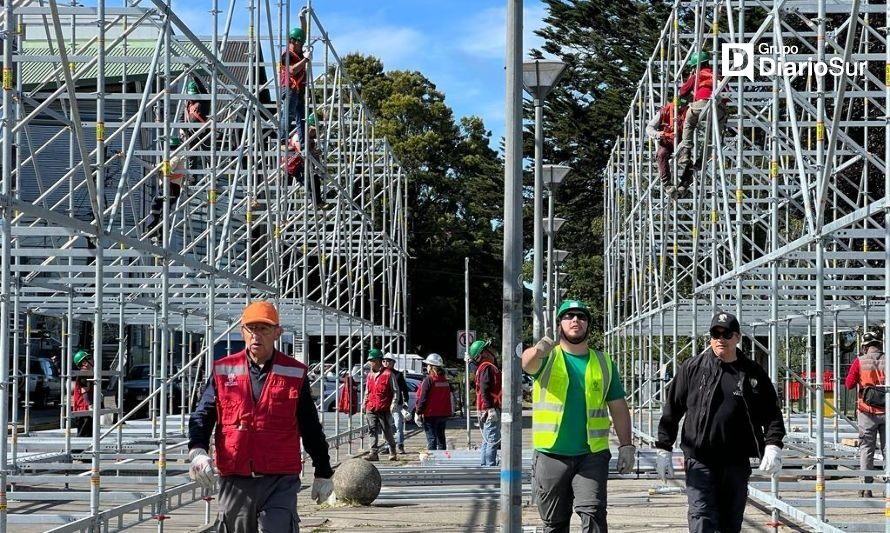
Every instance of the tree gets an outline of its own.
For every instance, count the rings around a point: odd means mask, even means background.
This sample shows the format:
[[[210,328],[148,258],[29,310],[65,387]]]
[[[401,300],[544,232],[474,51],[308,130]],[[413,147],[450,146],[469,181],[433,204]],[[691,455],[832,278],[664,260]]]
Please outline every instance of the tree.
[[[571,251],[566,267],[569,276],[565,285],[569,295],[586,300],[595,314],[592,329],[603,327],[602,316],[603,273],[602,266],[603,242],[602,229],[604,170],[637,86],[669,12],[669,4],[662,0],[544,0],[550,12],[538,34],[545,39],[544,50],[567,64],[566,74],[547,99],[544,129],[546,135],[544,157],[546,162],[566,164],[575,169],[566,178],[557,194],[557,215],[568,220],[557,236],[559,247]],[[532,158],[531,146],[527,145],[526,154]]]
[[[471,285],[471,326],[484,335],[495,335],[499,330],[501,311],[501,267],[502,231],[497,219],[501,210],[503,183],[503,163],[489,146],[490,134],[479,117],[465,117],[456,122],[451,108],[444,103],[444,96],[431,81],[416,71],[385,71],[381,62],[373,57],[351,54],[342,61],[350,78],[358,86],[363,99],[374,115],[378,134],[386,136],[408,177],[409,301],[409,348],[422,353],[438,352],[447,357],[454,357],[455,331],[463,328],[464,257],[470,257]]]

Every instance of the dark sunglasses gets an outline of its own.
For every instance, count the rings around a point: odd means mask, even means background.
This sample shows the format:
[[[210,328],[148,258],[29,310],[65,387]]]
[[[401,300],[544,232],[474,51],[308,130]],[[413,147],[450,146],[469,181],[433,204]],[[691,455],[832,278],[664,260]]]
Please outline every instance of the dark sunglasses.
[[[711,338],[716,339],[721,338],[727,340],[731,339],[734,335],[734,332],[731,330],[722,329],[724,330],[711,330],[710,333]]]
[[[582,313],[571,312],[567,312],[561,316],[561,320],[571,320],[576,318],[580,321],[587,321],[587,316]]]

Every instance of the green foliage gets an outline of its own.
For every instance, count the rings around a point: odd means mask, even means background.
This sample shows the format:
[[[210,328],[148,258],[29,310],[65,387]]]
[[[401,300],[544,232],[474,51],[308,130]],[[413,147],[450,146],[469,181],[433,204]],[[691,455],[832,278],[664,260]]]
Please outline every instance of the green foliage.
[[[470,292],[471,326],[482,337],[499,337],[501,309],[502,233],[498,224],[503,196],[503,163],[489,146],[490,134],[479,117],[463,117],[456,123],[451,108],[444,103],[445,96],[431,81],[416,71],[385,71],[380,59],[351,53],[343,61],[349,77],[356,84],[375,117],[377,135],[387,138],[407,175],[408,187],[408,215],[409,349],[420,353],[437,352],[448,358],[455,357],[455,331],[464,328],[464,257],[470,258]]]

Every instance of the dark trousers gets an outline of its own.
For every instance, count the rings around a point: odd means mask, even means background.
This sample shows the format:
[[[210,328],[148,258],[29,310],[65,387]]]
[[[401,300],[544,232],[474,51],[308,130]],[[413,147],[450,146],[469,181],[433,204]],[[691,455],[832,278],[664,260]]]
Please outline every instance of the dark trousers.
[[[219,506],[219,517],[217,523],[217,533],[299,533],[299,520],[296,507],[297,496],[301,483],[298,475],[267,475],[262,477],[230,476],[220,476]]]
[[[379,439],[382,433],[383,438],[390,449],[390,453],[396,453],[396,444],[394,438],[394,429],[392,423],[392,416],[388,408],[386,410],[366,413],[366,418],[368,422],[371,439],[371,444],[370,448],[372,452],[377,453],[383,448]]]
[[[423,425],[427,440],[427,446],[428,450],[446,450],[445,432],[447,417],[424,417],[423,421]]]
[[[710,466],[687,456],[685,463],[686,480],[688,503],[688,519],[689,531],[693,533],[735,533],[740,532],[747,499],[747,486],[751,471],[750,464]]]
[[[281,114],[279,138],[282,143],[287,142],[292,125],[298,126],[296,130],[300,144],[301,153],[307,149],[303,146],[305,137],[305,96],[304,92],[290,89],[286,87],[282,89],[284,100],[281,107]]]
[[[670,160],[674,150],[673,144],[667,145],[659,143],[657,152],[656,153],[656,162],[659,176],[662,186],[666,186],[671,185],[672,180]]]
[[[607,485],[609,462],[611,454],[608,449],[595,453],[590,453],[578,456],[564,456],[546,453],[534,450],[532,462],[532,493],[544,525],[543,532],[548,533],[569,533],[573,507],[581,519],[581,531],[585,533],[607,533]]]

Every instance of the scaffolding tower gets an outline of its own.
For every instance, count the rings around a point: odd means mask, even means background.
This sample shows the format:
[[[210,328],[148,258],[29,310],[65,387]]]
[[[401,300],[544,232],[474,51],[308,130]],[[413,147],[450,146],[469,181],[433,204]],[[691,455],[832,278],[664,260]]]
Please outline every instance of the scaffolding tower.
[[[861,509],[886,507],[884,501],[855,499],[858,490],[873,488],[861,482],[857,450],[844,437],[856,437],[855,416],[843,392],[842,379],[863,330],[886,329],[890,320],[890,220],[886,217],[890,187],[890,90],[885,65],[890,65],[890,49],[887,45],[888,7],[858,0],[784,0],[762,1],[676,1],[640,82],[609,160],[604,187],[606,347],[619,361],[633,393],[635,430],[643,442],[654,441],[663,391],[681,361],[707,347],[706,335],[711,315],[720,310],[736,314],[742,324],[745,351],[763,364],[778,387],[787,418],[786,475],[796,472],[787,467],[812,469],[812,479],[752,481],[749,494],[782,513],[819,531],[890,531],[890,518],[866,518]],[[673,200],[661,189],[655,162],[656,142],[644,134],[646,123],[674,96],[693,69],[685,68],[691,55],[710,51],[715,75],[714,92],[695,137],[695,180],[688,193]],[[743,52],[746,44],[751,76],[723,75],[737,72],[734,54]],[[827,73],[815,63],[842,65]],[[770,76],[769,65],[789,65]],[[718,118],[723,107],[727,114],[725,129]],[[878,484],[875,492],[889,494],[890,487]],[[672,181],[676,186],[677,164],[672,162]]]
[[[201,2],[212,21],[213,36],[199,38],[165,1],[125,2],[123,7],[23,0],[2,5],[3,72],[0,204],[0,378],[13,400],[0,403],[0,422],[11,430],[0,446],[0,532],[36,523],[65,532],[116,529],[154,518],[162,531],[166,510],[205,496],[184,475],[186,416],[195,403],[213,362],[214,347],[231,348],[243,306],[255,298],[275,301],[285,333],[280,346],[311,366],[319,403],[333,393],[324,383],[357,363],[369,346],[405,353],[407,236],[405,176],[385,139],[375,134],[373,118],[347,75],[319,19],[309,11],[306,116],[312,115],[314,144],[302,149],[302,172],[291,174],[279,130],[279,59],[297,4],[262,2]],[[61,380],[64,385],[57,432],[33,432],[29,426],[30,398],[25,398],[24,425],[20,420],[18,382],[29,379],[31,325],[36,317],[52,317],[61,324]],[[83,376],[96,383],[121,382],[130,358],[125,330],[135,326],[148,337],[152,390],[129,414],[123,408],[123,386],[117,385],[111,401],[95,386],[91,412],[71,412],[70,380]],[[97,355],[95,369],[86,376],[72,368],[72,355],[85,338],[75,331],[83,324],[92,330],[92,353],[107,351],[107,327],[116,330],[113,363]],[[328,434],[334,447],[347,444],[362,431],[356,418],[328,415]],[[83,509],[18,514],[17,502],[84,502]],[[72,429],[83,416],[92,419],[93,438],[75,437]],[[185,110],[192,103],[205,109],[206,122],[189,121]],[[132,421],[134,411],[150,405],[150,421]],[[201,88],[196,95],[186,90],[191,82]]]

